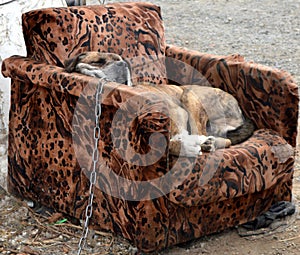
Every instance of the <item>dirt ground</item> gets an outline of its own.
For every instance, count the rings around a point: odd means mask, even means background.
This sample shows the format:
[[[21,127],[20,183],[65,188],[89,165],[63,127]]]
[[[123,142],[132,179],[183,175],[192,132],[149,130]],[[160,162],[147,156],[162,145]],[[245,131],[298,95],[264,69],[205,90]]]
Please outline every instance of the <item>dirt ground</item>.
[[[239,53],[250,60],[289,71],[294,76],[296,81],[300,85],[300,0],[281,1],[277,0],[252,1],[232,0],[219,0],[207,1],[201,0],[179,1],[165,0],[163,1],[151,1],[161,6],[165,23],[167,42],[205,52],[221,55],[235,53]],[[52,254],[76,254],[78,242],[82,231],[71,222],[63,222],[62,218],[56,215],[39,216],[33,213],[26,203],[16,200],[0,189],[0,254]],[[287,255],[300,254],[300,218],[299,214],[300,202],[300,160],[297,156],[294,176],[293,201],[297,208],[295,214],[274,225],[272,230],[262,230],[262,234],[243,237],[239,236],[239,229],[235,228],[216,234],[204,237],[184,245],[174,247],[159,253],[169,255],[177,254],[246,255]],[[87,249],[81,254],[136,254],[136,249],[123,239],[100,232],[93,233],[95,238],[89,239]],[[5,154],[0,157],[2,173],[0,184],[3,188],[6,184],[5,177],[7,165]],[[99,3],[94,0],[89,3]]]

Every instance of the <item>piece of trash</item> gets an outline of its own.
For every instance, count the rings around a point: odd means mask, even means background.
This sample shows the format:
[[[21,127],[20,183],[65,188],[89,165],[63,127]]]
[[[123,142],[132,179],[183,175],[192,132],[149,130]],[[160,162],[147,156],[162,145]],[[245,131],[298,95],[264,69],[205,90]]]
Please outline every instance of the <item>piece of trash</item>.
[[[64,219],[59,220],[53,224],[57,225],[62,224],[68,221],[65,217]]]
[[[35,207],[35,205],[33,201],[29,200],[26,201],[28,207],[33,208]]]

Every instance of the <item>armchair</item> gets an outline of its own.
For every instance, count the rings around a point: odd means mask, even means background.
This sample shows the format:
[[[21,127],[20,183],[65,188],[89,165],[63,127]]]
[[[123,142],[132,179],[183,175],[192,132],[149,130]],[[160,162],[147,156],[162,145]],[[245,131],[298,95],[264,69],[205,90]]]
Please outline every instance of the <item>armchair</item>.
[[[2,74],[11,78],[11,102],[9,127],[8,170],[8,190],[17,196],[35,201],[76,218],[84,218],[89,194],[89,169],[92,159],[93,138],[90,133],[94,124],[93,99],[98,80],[81,74],[64,72],[62,63],[66,58],[88,50],[96,50],[113,52],[133,60],[137,58],[147,64],[135,72],[138,80],[151,82],[165,86],[170,82],[178,84],[198,84],[203,77],[214,87],[218,87],[234,95],[246,115],[258,126],[253,136],[243,143],[211,153],[204,153],[197,158],[175,157],[168,154],[170,120],[164,99],[151,93],[111,82],[105,83],[102,98],[102,113],[100,118],[101,138],[98,147],[100,154],[91,223],[91,227],[112,232],[128,239],[143,252],[156,251],[212,233],[250,221],[267,210],[274,203],[281,200],[290,201],[292,197],[292,182],[298,118],[298,88],[289,73],[261,65],[247,62],[240,55],[218,56],[165,44],[163,25],[159,7],[152,4],[135,2],[86,7],[51,8],[32,11],[22,15],[23,31],[27,49],[27,57],[13,56],[3,61]],[[151,64],[155,59],[155,68]]]

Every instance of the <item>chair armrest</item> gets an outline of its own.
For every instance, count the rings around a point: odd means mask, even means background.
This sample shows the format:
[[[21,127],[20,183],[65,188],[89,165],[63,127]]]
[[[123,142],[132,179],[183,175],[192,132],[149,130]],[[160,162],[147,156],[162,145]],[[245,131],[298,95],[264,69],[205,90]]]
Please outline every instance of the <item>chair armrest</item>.
[[[13,79],[18,81],[30,83],[60,92],[67,92],[71,95],[79,97],[82,90],[88,84],[92,84],[96,85],[99,81],[93,77],[89,77],[84,75],[64,72],[63,68],[42,62],[36,61],[30,58],[19,56],[13,56],[4,60],[2,64],[2,73],[4,77],[9,77]],[[76,80],[76,86],[74,85]]]
[[[91,161],[92,157],[91,153],[94,143],[92,133],[94,126],[95,108],[93,104],[96,86],[100,82],[99,79],[76,73],[68,73],[59,67],[35,61],[25,57],[15,56],[4,60],[2,68],[3,75],[12,78],[12,101],[14,114],[10,114],[10,139],[20,139],[24,134],[20,135],[22,131],[22,124],[29,128],[29,132],[43,134],[49,132],[49,127],[48,123],[52,123],[50,128],[55,129],[53,133],[62,134],[63,139],[67,140],[63,144],[71,144],[78,141],[83,143],[78,145],[76,155]],[[145,181],[158,178],[168,172],[167,163],[170,121],[168,116],[165,99],[143,90],[111,82],[107,82],[104,86],[102,97],[102,112],[100,120],[101,128],[101,139],[99,143],[101,158],[107,166],[120,176],[135,181]],[[130,193],[134,188],[133,182],[130,187],[124,187],[121,192]],[[25,111],[27,115],[25,125],[20,117]],[[29,145],[35,141],[23,137]],[[137,192],[139,196],[150,196],[146,191],[142,194]],[[11,150],[17,150],[18,146],[10,146]],[[21,141],[11,141],[17,145]],[[110,176],[109,172],[106,178]]]
[[[197,84],[202,76],[214,87],[219,88],[235,96],[239,103],[244,113],[253,120],[258,128],[263,128],[272,129],[280,133],[292,146],[296,146],[298,115],[298,106],[299,100],[298,87],[291,75],[284,71],[251,62],[246,62],[240,55],[220,56],[193,51],[171,45],[168,45],[166,52],[168,78],[172,73],[176,73],[177,77],[176,79],[183,82],[183,84]],[[183,63],[185,66],[184,70],[182,67]]]

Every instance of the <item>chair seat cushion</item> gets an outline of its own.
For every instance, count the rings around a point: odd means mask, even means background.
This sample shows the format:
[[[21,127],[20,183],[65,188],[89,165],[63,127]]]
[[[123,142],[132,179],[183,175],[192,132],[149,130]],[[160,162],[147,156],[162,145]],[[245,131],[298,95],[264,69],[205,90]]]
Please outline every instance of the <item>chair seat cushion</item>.
[[[193,206],[206,204],[238,197],[248,194],[257,193],[272,187],[280,181],[288,181],[292,176],[292,169],[291,165],[294,161],[294,149],[277,132],[267,129],[260,129],[255,132],[253,136],[243,143],[231,147],[227,149],[221,149],[211,153],[205,153],[197,158],[178,158],[172,157],[170,163],[172,170],[176,173],[177,179],[172,182],[177,183],[177,187],[170,193],[170,200],[178,205],[187,206]]]
[[[38,60],[62,67],[65,59],[72,57],[82,52],[91,51],[109,52],[119,54],[130,62],[134,82],[150,82],[156,84],[162,84],[166,83],[165,51],[166,46],[163,25],[160,11],[160,7],[149,3],[113,3],[113,4],[64,8],[51,8],[31,11],[23,14],[22,18],[24,35],[28,56]]]

